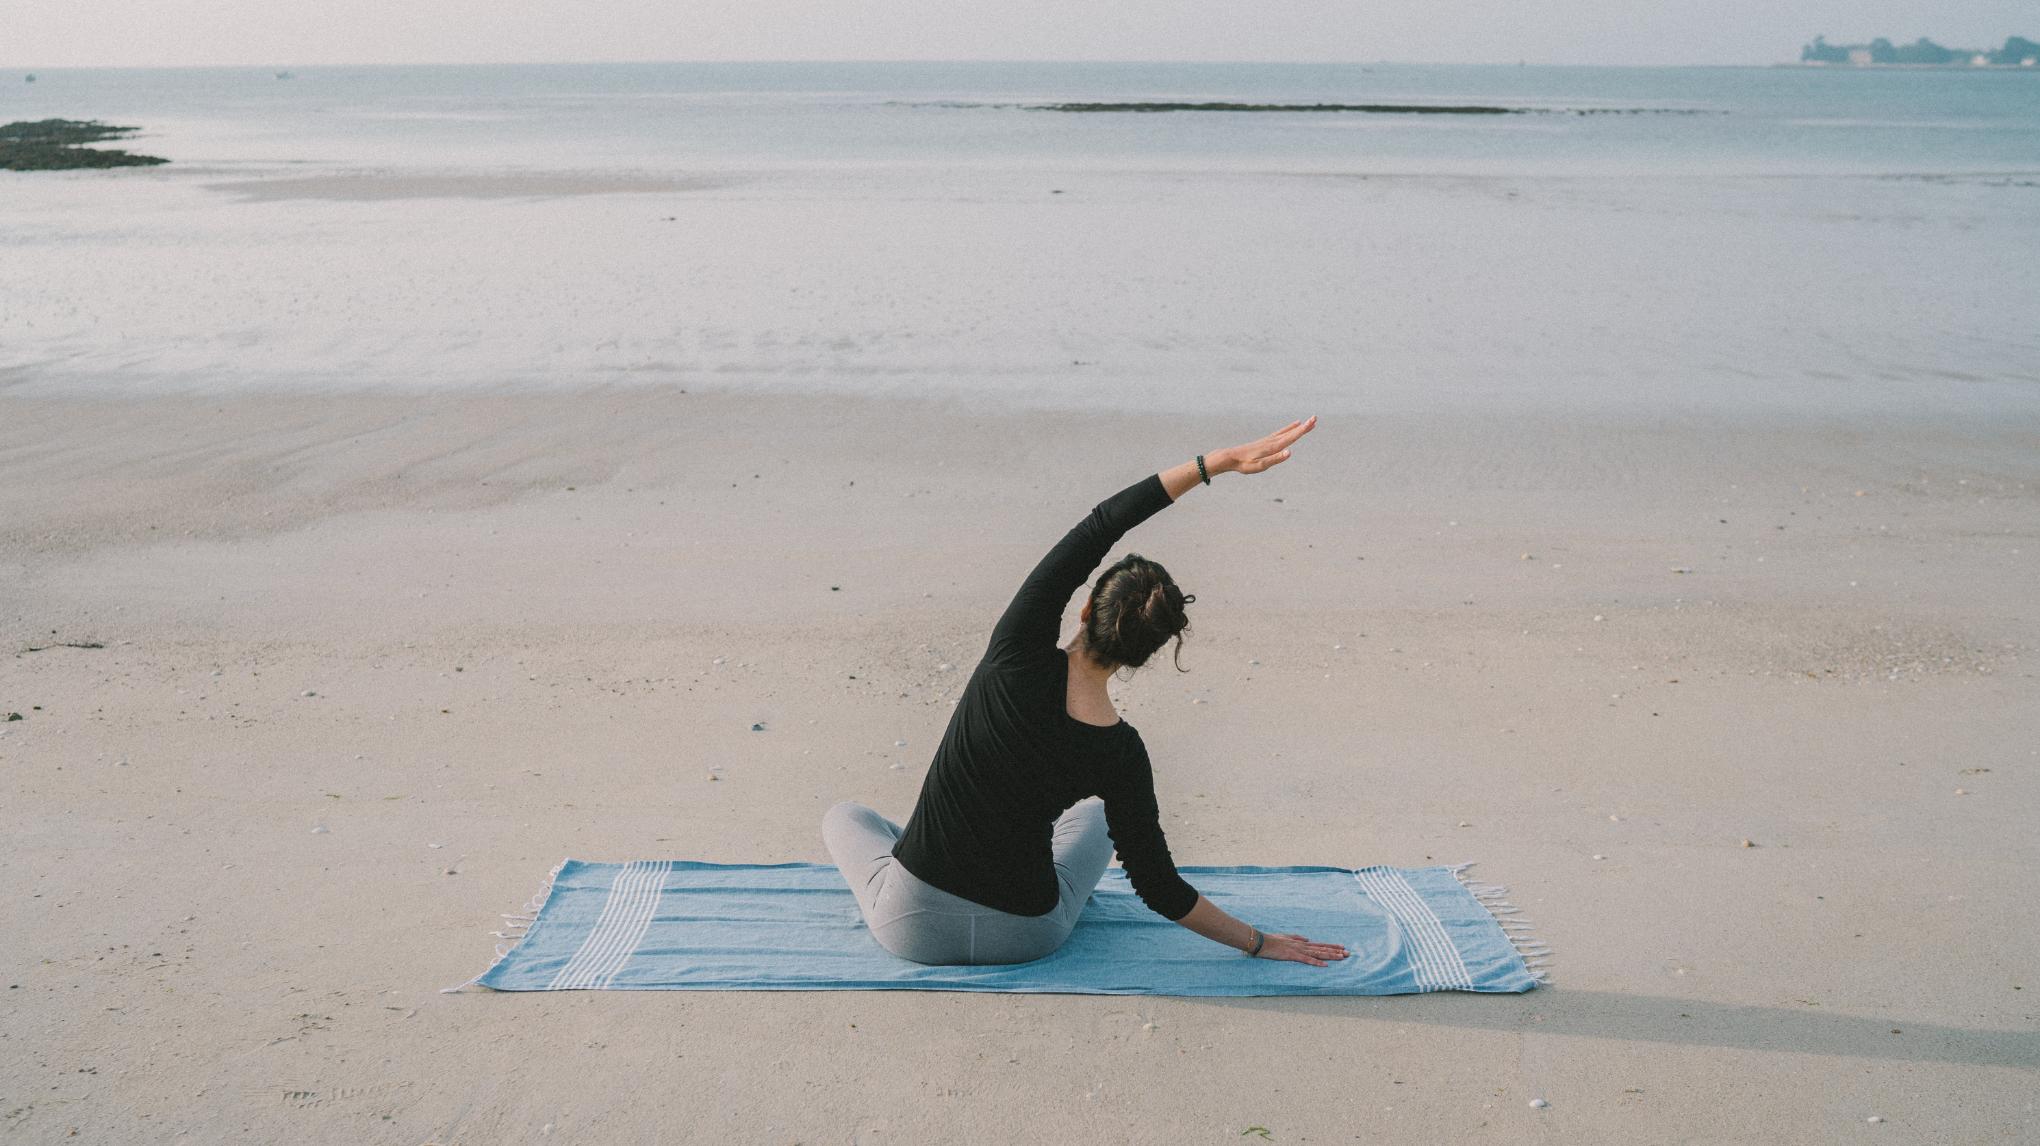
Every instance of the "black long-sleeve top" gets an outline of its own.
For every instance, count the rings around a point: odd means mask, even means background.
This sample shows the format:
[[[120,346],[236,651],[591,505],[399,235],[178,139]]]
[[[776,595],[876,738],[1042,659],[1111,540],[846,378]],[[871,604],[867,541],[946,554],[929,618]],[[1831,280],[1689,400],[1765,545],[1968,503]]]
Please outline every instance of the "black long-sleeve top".
[[[1032,570],[995,626],[987,650],[960,696],[904,833],[891,852],[913,875],[942,890],[1012,914],[1038,916],[1056,907],[1059,890],[1050,847],[1054,820],[1071,805],[1092,795],[1104,797],[1108,832],[1137,895],[1150,909],[1174,921],[1194,908],[1199,893],[1178,875],[1162,832],[1148,753],[1137,731],[1123,719],[1111,726],[1093,725],[1069,715],[1066,704],[1069,663],[1057,641],[1065,605],[1122,535],[1173,501],[1156,473],[1099,503]]]

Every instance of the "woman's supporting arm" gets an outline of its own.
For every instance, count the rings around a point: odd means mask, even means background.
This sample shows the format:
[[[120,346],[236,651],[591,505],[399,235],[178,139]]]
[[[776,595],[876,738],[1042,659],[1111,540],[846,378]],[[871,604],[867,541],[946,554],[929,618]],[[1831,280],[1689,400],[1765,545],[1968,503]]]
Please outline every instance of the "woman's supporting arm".
[[[1120,768],[1110,775],[1103,791],[1108,832],[1137,896],[1148,908],[1200,935],[1246,952],[1254,950],[1257,930],[1218,908],[1180,876],[1167,849],[1154,790],[1151,760],[1137,731],[1128,729],[1133,742]],[[1268,933],[1262,938],[1258,957],[1298,961],[1320,966],[1348,955],[1343,945],[1314,942],[1300,935]]]
[[[1155,795],[1151,761],[1138,731],[1127,725],[1125,733],[1130,742],[1118,768],[1109,771],[1102,779],[1100,794],[1104,797],[1108,833],[1136,896],[1151,910],[1172,921],[1179,921],[1201,898],[1199,891],[1181,877],[1169,852]]]
[[[1191,910],[1176,922],[1201,936],[1245,952],[1252,951],[1257,929],[1225,912],[1200,894]],[[1296,934],[1264,933],[1258,958],[1295,961],[1321,966],[1348,957],[1349,952],[1342,945],[1315,942]]]

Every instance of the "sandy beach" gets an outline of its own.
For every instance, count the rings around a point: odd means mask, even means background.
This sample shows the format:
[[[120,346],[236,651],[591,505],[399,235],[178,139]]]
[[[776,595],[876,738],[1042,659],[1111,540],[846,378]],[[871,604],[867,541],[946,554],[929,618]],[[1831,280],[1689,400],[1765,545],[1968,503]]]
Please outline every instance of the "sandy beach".
[[[173,162],[144,172],[11,178],[0,201],[0,928],[0,1139],[7,1142],[630,1143],[2007,1143],[2040,1140],[2040,833],[2040,407],[2034,401],[2032,172],[1868,173],[1699,151],[1684,172],[1650,149],[1672,131],[1728,132],[1733,117],[1525,117],[1510,126],[1291,124],[1118,126],[1102,115],[1010,120],[909,103],[763,102],[644,102],[729,153],[643,163],[668,136],[573,134],[570,112],[500,103],[373,102],[308,69],[281,90],[333,116],[242,120],[171,100],[135,147]],[[851,799],[903,820],[988,630],[1027,568],[1096,502],[1140,477],[1315,412],[1321,425],[1278,470],[1194,490],[1125,540],[1197,595],[1180,675],[1159,659],[1114,692],[1151,751],[1169,845],[1180,864],[1475,865],[1477,878],[1508,886],[1554,954],[1553,985],[1523,995],[1216,999],[891,992],[440,993],[488,966],[499,929],[562,858],[824,862],[822,810]],[[1050,141],[900,157],[911,131]],[[789,136],[760,161],[746,114]],[[1532,85],[1506,68],[1464,85]]]
[[[1143,671],[1117,697],[1153,749],[1170,840],[1181,863],[1458,863],[1511,886],[1558,955],[1555,986],[1522,997],[1248,1000],[882,994],[440,995],[487,964],[496,915],[520,905],[559,857],[820,860],[819,811],[844,798],[902,817],[1013,570],[1110,489],[1200,443],[1252,436],[1267,419],[981,414],[908,400],[784,398],[636,389],[562,395],[0,399],[6,658],[0,660],[7,846],[7,1127],[20,1140],[529,1141],[925,1142],[1034,1136],[1138,1142],[1230,1141],[1257,1124],[1283,1140],[1841,1141],[1874,1115],[1897,1141],[2018,1141],[2036,1128],[2031,817],[2039,800],[2030,556],[2037,511],[2031,427],[1327,420],[1292,467],[1197,490],[1131,538],[1200,595],[1184,673]]]

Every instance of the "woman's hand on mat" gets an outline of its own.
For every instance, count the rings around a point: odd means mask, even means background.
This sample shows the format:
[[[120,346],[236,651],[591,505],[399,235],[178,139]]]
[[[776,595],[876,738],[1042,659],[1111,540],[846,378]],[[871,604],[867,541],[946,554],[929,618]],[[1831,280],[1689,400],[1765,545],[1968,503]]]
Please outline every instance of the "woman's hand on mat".
[[[1263,946],[1257,958],[1276,959],[1302,962],[1317,966],[1326,966],[1328,962],[1346,959],[1349,953],[1342,945],[1316,942],[1297,934],[1265,933]]]
[[[1291,445],[1315,426],[1318,417],[1313,415],[1304,420],[1293,422],[1258,440],[1222,450],[1207,456],[1207,468],[1220,472],[1259,473],[1289,458]]]

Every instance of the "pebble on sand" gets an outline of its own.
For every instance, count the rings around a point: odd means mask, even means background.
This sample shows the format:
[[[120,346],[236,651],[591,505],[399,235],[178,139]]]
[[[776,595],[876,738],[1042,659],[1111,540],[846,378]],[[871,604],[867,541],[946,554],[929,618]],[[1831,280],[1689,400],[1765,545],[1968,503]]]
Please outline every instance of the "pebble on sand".
[[[311,690],[304,690],[301,694],[302,697],[309,698],[315,697],[317,695],[315,691]]]
[[[1740,845],[1743,848],[1754,848],[1758,846],[1752,839],[1746,838],[1741,840]]]
[[[1549,1107],[1548,1101],[1542,1098],[1534,1098],[1529,1101],[1528,1105],[1533,1108],[1538,1109],[1544,1109]]]
[[[1883,1123],[1884,1119],[1880,1116],[1873,1115],[1866,1118],[1866,1122],[1873,1124]]]
[[[751,731],[758,732],[765,731],[765,726],[761,723],[754,723],[751,727]]]

